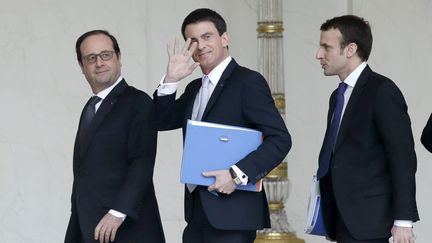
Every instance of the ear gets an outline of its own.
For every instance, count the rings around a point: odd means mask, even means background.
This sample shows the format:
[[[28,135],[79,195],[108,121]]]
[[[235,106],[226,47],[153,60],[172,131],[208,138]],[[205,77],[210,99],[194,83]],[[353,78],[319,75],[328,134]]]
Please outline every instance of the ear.
[[[120,53],[116,54],[116,55],[120,65],[120,68],[122,66],[121,61],[121,53]]]
[[[222,42],[222,46],[225,47],[223,48],[228,47],[229,43],[229,37],[227,33],[228,32],[224,32],[221,36]]]
[[[357,51],[358,46],[356,45],[358,44],[353,43],[349,43],[346,47],[347,52],[346,53],[347,57],[349,58],[355,55]]]
[[[78,62],[79,65],[81,69],[81,71],[84,75],[84,68],[82,62]]]

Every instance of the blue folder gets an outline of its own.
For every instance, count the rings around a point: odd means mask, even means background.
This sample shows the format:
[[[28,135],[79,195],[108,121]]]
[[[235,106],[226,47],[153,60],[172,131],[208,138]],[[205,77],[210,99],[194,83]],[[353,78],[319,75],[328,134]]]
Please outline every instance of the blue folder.
[[[255,150],[262,142],[262,132],[246,128],[225,125],[198,121],[188,120],[186,131],[180,178],[182,183],[187,184],[191,184],[207,186],[214,184],[216,178],[203,176],[202,173],[206,171],[210,171],[228,169],[251,152]],[[256,191],[261,191],[262,187],[261,180],[255,184],[240,185],[236,188],[239,190]]]
[[[314,175],[312,183],[310,194],[308,207],[307,218],[305,229],[305,233],[311,234],[312,235],[327,236],[326,229],[323,220],[321,204],[321,198],[319,186],[319,181]]]

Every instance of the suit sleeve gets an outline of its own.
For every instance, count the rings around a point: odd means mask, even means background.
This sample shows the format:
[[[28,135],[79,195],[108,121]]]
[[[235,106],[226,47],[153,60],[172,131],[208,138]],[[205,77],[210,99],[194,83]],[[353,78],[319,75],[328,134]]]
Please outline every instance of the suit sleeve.
[[[425,148],[430,152],[432,152],[432,114],[431,114],[423,131],[421,137],[421,141]]]
[[[242,93],[242,112],[247,121],[250,125],[263,133],[263,143],[254,151],[249,154],[243,159],[236,163],[236,166],[248,176],[250,182],[254,184],[260,179],[264,177],[284,159],[291,147],[291,137],[280,114],[275,106],[268,84],[260,74],[253,72],[246,78],[248,82],[244,82]]]
[[[417,221],[417,210],[415,196],[416,187],[415,184],[415,176],[417,164],[410,119],[407,112],[407,106],[400,90],[391,82],[386,82],[379,86],[376,97],[374,113],[376,118],[376,125],[385,148],[392,180],[394,213],[395,220],[408,220]]]
[[[139,98],[133,102],[137,104],[134,110],[131,120],[129,124],[127,144],[127,157],[128,163],[127,174],[115,202],[113,209],[123,213],[132,218],[138,219],[139,212],[142,200],[147,191],[152,189],[153,181],[152,183],[157,143],[157,132],[152,121],[154,114],[154,107],[150,98],[146,95]]]

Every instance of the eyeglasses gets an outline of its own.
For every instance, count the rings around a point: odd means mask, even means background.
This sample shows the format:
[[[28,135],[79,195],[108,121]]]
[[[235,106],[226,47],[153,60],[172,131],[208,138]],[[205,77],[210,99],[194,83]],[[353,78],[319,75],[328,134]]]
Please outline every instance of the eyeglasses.
[[[98,57],[99,57],[104,61],[108,61],[112,59],[114,55],[115,52],[113,51],[103,51],[98,54],[90,54],[83,57],[81,58],[84,60],[88,63],[94,63],[96,62]]]

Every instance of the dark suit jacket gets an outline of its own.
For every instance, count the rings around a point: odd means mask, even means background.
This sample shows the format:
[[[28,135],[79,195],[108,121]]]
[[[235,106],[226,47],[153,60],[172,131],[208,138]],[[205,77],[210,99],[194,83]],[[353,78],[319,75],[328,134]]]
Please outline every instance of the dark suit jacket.
[[[390,231],[394,220],[410,220],[415,221],[419,219],[417,211],[415,195],[416,188],[415,183],[416,157],[410,121],[407,111],[407,106],[401,92],[391,80],[374,72],[367,66],[361,74],[352,92],[342,119],[330,167],[331,184],[321,183],[324,219],[331,238],[334,238],[333,211],[336,204],[349,232],[357,239],[362,240],[390,237]],[[329,128],[336,99],[336,91],[334,91],[330,99],[330,106],[327,121],[327,132]],[[330,201],[329,194],[333,190],[335,203]]]
[[[259,73],[240,66],[233,59],[223,73],[209,100],[202,119],[204,121],[251,128],[262,131],[264,138],[263,145],[235,164],[248,176],[251,183],[255,183],[262,178],[282,161],[291,147],[291,139],[283,120],[276,108],[268,85],[265,80]],[[264,190],[259,193],[242,191],[238,190],[229,195],[221,195],[217,197],[209,193],[205,187],[197,187],[205,213],[211,225],[217,229],[230,230],[255,230],[270,226],[268,207]],[[155,92],[154,99],[156,106],[156,114],[159,130],[169,130],[182,127],[184,132],[187,120],[191,118],[194,101],[201,86],[201,77],[188,84],[184,92],[179,99],[175,100],[175,94],[167,96],[158,97]],[[193,203],[191,195],[186,188],[185,193],[185,216],[187,222],[191,219]]]
[[[74,179],[71,199],[72,203],[72,212],[66,235],[65,242],[73,243],[82,242],[79,238],[81,233],[85,242],[94,242],[94,230],[97,224],[111,208],[127,215],[125,220],[118,230],[115,242],[152,242],[165,242],[152,180],[157,140],[157,132],[154,128],[152,120],[154,111],[152,101],[148,95],[128,85],[123,79],[109,94],[103,101],[91,123],[88,133],[81,142],[77,136],[74,149],[73,162]]]
[[[423,131],[421,137],[421,141],[422,143],[429,152],[432,152],[432,114],[431,114]]]

